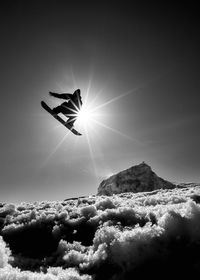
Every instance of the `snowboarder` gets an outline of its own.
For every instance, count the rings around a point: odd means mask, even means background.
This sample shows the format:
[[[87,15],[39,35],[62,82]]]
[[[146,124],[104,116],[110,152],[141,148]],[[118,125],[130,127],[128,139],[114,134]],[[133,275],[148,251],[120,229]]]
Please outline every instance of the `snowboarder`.
[[[68,93],[64,93],[60,94],[52,92],[49,92],[50,96],[52,96],[58,98],[67,100],[69,102],[64,102],[60,105],[52,109],[54,110],[52,110],[57,116],[57,114],[62,113],[68,118],[67,123],[69,125],[72,127],[73,127],[73,125],[76,120],[78,111],[79,111],[82,105],[82,101],[80,91],[80,89],[78,89],[72,94]]]

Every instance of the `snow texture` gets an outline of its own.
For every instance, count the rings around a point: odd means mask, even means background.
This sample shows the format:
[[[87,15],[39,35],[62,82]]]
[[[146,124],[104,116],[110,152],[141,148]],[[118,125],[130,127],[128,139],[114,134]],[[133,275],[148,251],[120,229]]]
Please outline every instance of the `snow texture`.
[[[166,276],[171,277],[175,276],[180,277],[185,276],[192,277],[200,275],[200,186],[191,185],[182,185],[182,187],[171,189],[164,189],[148,192],[134,193],[130,192],[105,196],[92,196],[62,201],[49,202],[23,203],[16,205],[1,204],[0,209],[0,280],[97,280],[101,279],[108,280],[136,279],[150,277],[158,278]]]

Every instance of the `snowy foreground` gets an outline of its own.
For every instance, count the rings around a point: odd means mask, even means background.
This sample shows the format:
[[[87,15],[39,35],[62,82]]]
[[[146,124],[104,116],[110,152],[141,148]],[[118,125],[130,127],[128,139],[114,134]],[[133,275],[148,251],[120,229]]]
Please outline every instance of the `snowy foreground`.
[[[200,274],[200,186],[189,186],[187,187],[142,193],[126,193],[110,196],[93,196],[57,202],[39,202],[32,204],[9,205],[5,204],[0,205],[0,225],[1,229],[0,244],[0,280],[37,280],[69,280],[110,279],[114,280],[123,279],[139,279],[147,277],[160,278],[166,276],[170,277],[177,276],[196,276]]]

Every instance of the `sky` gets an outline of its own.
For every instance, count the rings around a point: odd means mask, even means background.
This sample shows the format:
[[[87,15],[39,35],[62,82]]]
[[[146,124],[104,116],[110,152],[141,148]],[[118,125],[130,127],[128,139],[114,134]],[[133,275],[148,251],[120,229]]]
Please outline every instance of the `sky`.
[[[17,0],[1,4],[0,15],[0,32],[1,36],[0,53],[1,66],[0,71],[1,99],[0,122],[1,126],[0,149],[0,196],[2,202],[13,202],[47,200],[61,200],[65,198],[96,194],[99,183],[110,175],[145,161],[160,177],[175,182],[200,182],[200,150],[199,146],[200,140],[200,107],[199,50],[200,46],[199,23],[199,11],[194,1],[168,2],[157,5],[153,2],[137,1],[23,1]],[[59,105],[61,101],[48,95],[49,91],[71,93],[80,87],[84,105],[95,113],[86,123],[77,122],[75,126],[82,136],[75,136],[59,123],[39,105],[42,99],[51,107]]]

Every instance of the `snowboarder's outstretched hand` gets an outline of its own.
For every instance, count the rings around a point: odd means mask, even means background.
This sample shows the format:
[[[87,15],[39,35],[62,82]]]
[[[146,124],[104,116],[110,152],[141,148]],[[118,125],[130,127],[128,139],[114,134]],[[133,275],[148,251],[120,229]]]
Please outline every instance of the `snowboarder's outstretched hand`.
[[[54,96],[55,93],[50,91],[49,90],[49,95],[52,96]]]
[[[52,93],[50,90],[49,95],[53,97],[62,98],[62,94],[60,94],[53,92]]]

